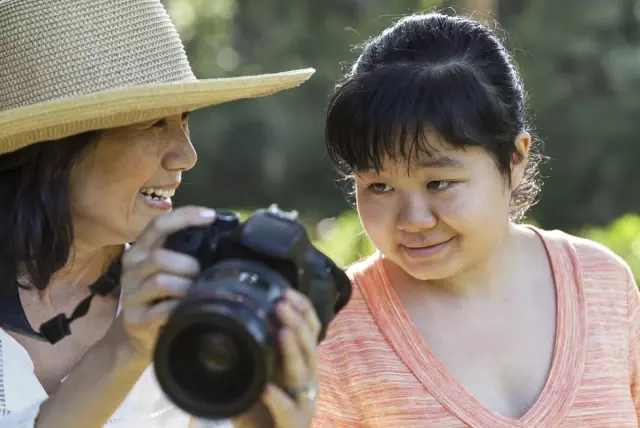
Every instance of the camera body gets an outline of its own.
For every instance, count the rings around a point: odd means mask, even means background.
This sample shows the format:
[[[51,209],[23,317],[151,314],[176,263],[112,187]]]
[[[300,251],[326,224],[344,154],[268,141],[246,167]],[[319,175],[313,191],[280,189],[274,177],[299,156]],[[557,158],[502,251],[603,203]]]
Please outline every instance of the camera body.
[[[159,384],[165,393],[178,407],[195,416],[208,419],[221,419],[236,416],[246,411],[259,400],[264,388],[280,365],[280,353],[277,340],[280,327],[274,307],[288,288],[293,287],[310,299],[322,326],[318,342],[324,339],[328,325],[334,317],[347,303],[351,296],[351,284],[345,273],[330,259],[312,245],[304,227],[297,219],[297,214],[282,211],[273,206],[256,212],[243,223],[233,212],[217,211],[217,218],[211,226],[187,228],[168,237],[165,248],[193,256],[199,261],[202,271],[163,328],[156,344],[154,365]]]

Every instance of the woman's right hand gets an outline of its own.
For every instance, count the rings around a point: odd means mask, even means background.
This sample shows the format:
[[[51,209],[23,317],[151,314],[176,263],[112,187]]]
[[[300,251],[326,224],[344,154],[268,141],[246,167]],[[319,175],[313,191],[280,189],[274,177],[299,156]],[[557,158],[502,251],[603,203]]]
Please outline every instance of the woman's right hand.
[[[123,295],[121,314],[115,322],[112,334],[120,345],[127,346],[137,355],[150,360],[160,328],[165,324],[170,314],[185,294],[200,271],[199,263],[195,258],[163,248],[165,240],[170,234],[191,226],[203,226],[211,224],[215,218],[215,210],[192,206],[179,208],[168,214],[157,217],[149,224],[136,241],[123,255],[122,262],[121,284]],[[157,299],[162,301],[153,304]]]

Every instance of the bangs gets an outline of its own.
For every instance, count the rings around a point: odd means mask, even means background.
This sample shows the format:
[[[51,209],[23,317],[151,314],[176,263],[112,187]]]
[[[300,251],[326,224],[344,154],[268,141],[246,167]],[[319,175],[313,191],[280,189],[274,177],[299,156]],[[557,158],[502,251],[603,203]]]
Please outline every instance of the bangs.
[[[348,174],[371,170],[381,172],[384,161],[407,162],[407,168],[423,156],[431,156],[442,147],[443,142],[456,148],[512,141],[512,135],[496,135],[497,130],[505,129],[505,124],[499,120],[507,110],[497,99],[490,86],[481,81],[470,67],[460,62],[453,63],[426,67],[406,64],[386,65],[351,78],[337,88],[327,110],[326,141],[328,155],[341,171]]]

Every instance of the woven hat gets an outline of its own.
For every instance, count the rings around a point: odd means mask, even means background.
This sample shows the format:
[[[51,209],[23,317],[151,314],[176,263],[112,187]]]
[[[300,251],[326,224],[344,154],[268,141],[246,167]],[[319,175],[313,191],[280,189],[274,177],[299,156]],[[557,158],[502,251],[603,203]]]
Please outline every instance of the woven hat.
[[[260,75],[218,79],[198,80],[193,74],[177,31],[159,0],[0,0],[0,154],[10,152],[37,142],[58,139],[92,130],[123,126],[178,114],[200,108],[239,99],[259,97],[300,85],[314,73],[314,69],[307,69]]]

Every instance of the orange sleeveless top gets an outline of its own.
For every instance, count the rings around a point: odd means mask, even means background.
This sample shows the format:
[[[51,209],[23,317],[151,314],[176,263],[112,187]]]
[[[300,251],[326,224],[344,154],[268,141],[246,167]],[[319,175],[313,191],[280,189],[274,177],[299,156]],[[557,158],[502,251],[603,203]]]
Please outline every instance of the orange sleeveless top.
[[[328,337],[319,348],[318,374],[320,379],[320,393],[313,428],[407,428],[426,427],[449,428],[469,427],[486,428],[573,428],[592,427],[639,428],[640,415],[640,296],[630,270],[623,260],[601,245],[556,231],[544,231],[534,228],[545,244],[556,283],[557,307],[556,339],[550,373],[541,395],[532,407],[518,419],[508,418],[484,406],[457,381],[434,356],[411,321],[389,283],[378,253],[348,268],[354,287],[353,298],[331,325]]]

